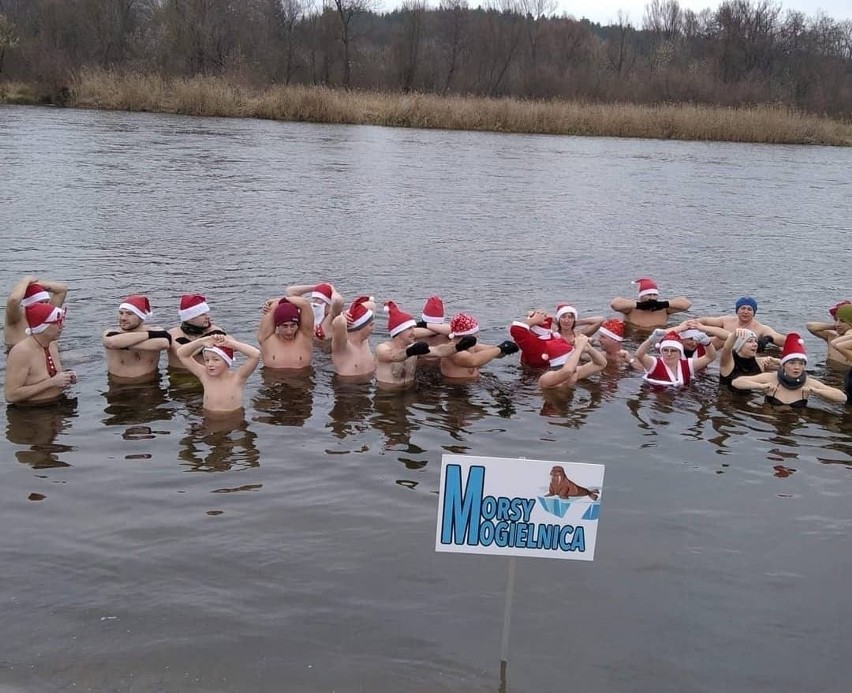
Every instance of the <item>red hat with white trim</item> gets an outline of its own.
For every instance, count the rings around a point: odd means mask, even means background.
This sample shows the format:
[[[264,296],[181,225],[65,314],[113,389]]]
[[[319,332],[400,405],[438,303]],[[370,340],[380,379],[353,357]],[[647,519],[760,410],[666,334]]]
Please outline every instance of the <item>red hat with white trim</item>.
[[[183,321],[191,320],[211,311],[204,296],[199,294],[192,294],[190,295],[182,295],[179,307],[179,318]]]
[[[333,290],[331,284],[327,283],[322,283],[315,285],[311,293],[311,299],[318,299],[329,305],[332,303],[332,296]]]
[[[366,304],[374,300],[372,296],[362,295],[353,300],[344,315],[347,325],[347,331],[355,331],[369,324],[374,319],[374,311],[369,308]]]
[[[620,342],[624,341],[624,336],[625,326],[623,321],[614,318],[604,321],[599,329],[600,334]]]
[[[547,316],[545,320],[541,324],[530,326],[530,330],[537,335],[539,339],[547,340],[552,338],[553,334],[552,330],[553,322],[552,316]]]
[[[473,335],[479,332],[479,326],[477,320],[471,315],[462,313],[458,313],[451,318],[450,323],[450,330],[449,339],[462,336]]]
[[[680,351],[681,357],[685,354],[683,345],[680,336],[675,331],[670,331],[664,335],[661,341],[657,344],[657,348],[661,350],[665,348],[673,348]]]
[[[202,351],[205,352],[211,352],[223,360],[229,368],[233,365],[234,359],[234,351],[232,348],[224,346],[212,346],[208,347],[204,347]]]
[[[119,310],[123,310],[131,312],[141,319],[143,322],[152,316],[152,312],[148,298],[143,295],[129,295],[119,306]]]
[[[828,312],[833,319],[837,320],[837,310],[846,305],[850,305],[850,301],[846,300],[842,300],[834,305],[834,306],[830,308]]]
[[[61,325],[64,320],[65,312],[60,308],[54,306],[48,303],[36,303],[25,308],[25,315],[28,327],[25,331],[27,335],[32,335],[41,333],[48,329],[51,324],[57,324]]]
[[[556,338],[548,341],[546,345],[546,352],[543,356],[548,362],[550,368],[560,368],[567,360],[574,347],[565,340],[561,338]]]
[[[784,345],[782,349],[780,362],[782,365],[788,361],[796,359],[802,360],[806,363],[808,361],[803,340],[798,333],[793,332],[786,335]]]
[[[416,326],[416,322],[411,315],[399,309],[394,301],[389,300],[384,303],[384,310],[388,315],[388,319],[387,328],[392,338],[407,329]]]
[[[32,305],[42,302],[48,302],[50,299],[50,295],[43,286],[34,282],[28,285],[21,302],[21,306],[25,308]]]
[[[654,294],[660,294],[656,283],[651,278],[640,278],[633,281],[632,283],[637,286],[638,292],[638,296],[641,298],[647,295]]]
[[[575,307],[569,304],[562,303],[562,304],[557,305],[556,315],[556,319],[559,320],[564,314],[569,313],[573,314],[573,315],[576,320],[578,316],[578,312]]]
[[[432,324],[439,324],[443,323],[445,318],[443,301],[438,295],[432,295],[425,302],[421,316],[422,321]]]

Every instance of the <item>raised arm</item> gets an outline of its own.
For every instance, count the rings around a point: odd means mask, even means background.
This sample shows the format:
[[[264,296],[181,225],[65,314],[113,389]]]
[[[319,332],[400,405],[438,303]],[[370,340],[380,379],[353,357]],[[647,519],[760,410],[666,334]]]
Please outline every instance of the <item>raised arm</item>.
[[[176,353],[181,362],[186,368],[200,379],[206,374],[206,368],[195,360],[194,356],[205,347],[212,346],[216,343],[217,337],[221,341],[222,335],[210,335],[181,345],[177,348]]]
[[[451,359],[452,363],[460,367],[467,368],[477,368],[486,364],[492,360],[501,356],[503,352],[499,346],[479,345],[475,351],[467,350],[463,350],[452,353],[445,357]]]
[[[257,367],[259,363],[261,355],[260,350],[253,346],[239,341],[227,335],[220,344],[230,348],[242,354],[246,359],[239,367],[236,371],[236,375],[244,382]]]
[[[273,335],[275,331],[274,318],[274,310],[281,298],[269,298],[261,307],[261,317],[256,334],[257,342],[262,345],[267,339]]]
[[[624,314],[628,314],[637,307],[637,301],[622,297],[615,297],[611,302],[610,306],[613,310]]]
[[[716,350],[712,343],[708,343],[705,347],[705,355],[694,359],[693,364],[693,368],[696,372],[705,368],[716,359]]]
[[[720,374],[727,377],[733,370],[735,364],[733,357],[733,348],[736,341],[744,331],[738,329],[734,332],[730,332],[726,338],[721,350],[720,367]]]
[[[39,282],[41,286],[47,290],[51,295],[50,303],[57,307],[61,307],[64,303],[67,295],[68,289],[66,284],[61,282],[49,280],[42,280]]]
[[[15,285],[8,296],[6,306],[6,324],[10,325],[15,323],[22,319],[24,315],[23,309],[21,307],[21,302],[28,286],[38,280],[33,276],[29,275],[24,277],[18,282]]]
[[[591,361],[578,367],[576,371],[578,379],[583,379],[603,370],[607,365],[607,361],[606,357],[589,343],[587,343],[584,352],[590,356]]]
[[[634,357],[641,365],[647,371],[654,367],[655,358],[647,354],[651,348],[653,344],[662,339],[666,331],[662,329],[658,328],[651,333],[646,340],[642,342],[636,351]]]
[[[561,368],[551,370],[541,375],[539,379],[540,386],[544,388],[554,388],[568,381],[577,373],[579,361],[587,343],[588,338],[584,335],[578,335],[575,341],[575,347],[569,355],[568,358]]]
[[[576,320],[574,329],[577,334],[583,334],[587,336],[591,336],[595,334],[604,322],[605,318],[602,316],[590,316],[582,318]]]
[[[836,349],[846,360],[852,362],[852,330],[844,335],[831,340],[830,345]]]
[[[332,352],[336,353],[345,352],[348,346],[347,325],[346,315],[341,314],[332,319],[331,325],[332,347]]]
[[[668,305],[666,308],[668,314],[689,310],[692,304],[690,300],[682,296],[674,298],[667,301]]]
[[[805,388],[827,400],[843,403],[847,402],[847,395],[839,389],[828,385],[817,379],[809,376],[805,384]]]
[[[834,323],[816,322],[806,322],[806,329],[813,335],[828,342],[837,336]]]
[[[310,284],[306,285],[293,285],[285,287],[285,297],[298,296],[303,296],[308,293],[312,292],[316,284]]]
[[[724,316],[719,316],[717,317],[698,317],[698,322],[705,326],[724,328]]]
[[[287,300],[298,308],[300,313],[299,331],[309,339],[313,339],[314,327],[314,316],[312,308],[308,300],[299,295],[288,296]]]

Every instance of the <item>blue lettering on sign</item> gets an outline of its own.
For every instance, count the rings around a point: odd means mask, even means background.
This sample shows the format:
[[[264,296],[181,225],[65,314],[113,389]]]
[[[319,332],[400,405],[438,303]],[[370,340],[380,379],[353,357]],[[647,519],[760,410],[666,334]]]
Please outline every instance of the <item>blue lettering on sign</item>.
[[[469,468],[466,483],[462,485],[462,471],[460,465],[446,465],[441,536],[441,544],[460,544],[521,548],[585,552],[585,539],[583,526],[529,523],[536,499],[483,496],[485,475],[485,466],[473,466]]]

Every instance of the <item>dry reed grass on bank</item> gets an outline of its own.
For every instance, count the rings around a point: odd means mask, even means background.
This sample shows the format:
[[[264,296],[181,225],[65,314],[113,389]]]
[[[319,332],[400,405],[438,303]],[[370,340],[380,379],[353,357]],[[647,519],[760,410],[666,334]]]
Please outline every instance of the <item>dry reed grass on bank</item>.
[[[625,104],[592,104],[552,101],[547,102],[470,97],[345,91],[319,87],[291,86],[254,90],[222,78],[202,77],[175,79],[152,75],[111,73],[104,71],[84,71],[74,80],[69,105],[84,108],[159,112],[193,115],[264,118],[273,120],[525,133],[798,144],[852,145],[852,124],[795,112],[782,107],[729,108],[683,104],[644,106]]]

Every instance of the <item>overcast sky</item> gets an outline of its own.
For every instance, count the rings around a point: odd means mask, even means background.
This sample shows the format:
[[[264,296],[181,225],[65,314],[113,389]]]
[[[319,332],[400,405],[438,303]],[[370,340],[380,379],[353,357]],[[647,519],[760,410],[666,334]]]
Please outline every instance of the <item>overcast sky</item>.
[[[558,0],[560,10],[579,18],[584,16],[592,21],[608,23],[615,19],[619,8],[628,14],[632,24],[636,26],[641,25],[647,0]],[[790,9],[800,11],[809,16],[815,15],[819,9],[836,20],[852,19],[852,0],[790,0],[779,2],[782,8],[781,17]],[[705,8],[716,9],[722,3],[697,0],[679,0],[680,6],[698,12]],[[478,2],[469,2],[474,7]]]

